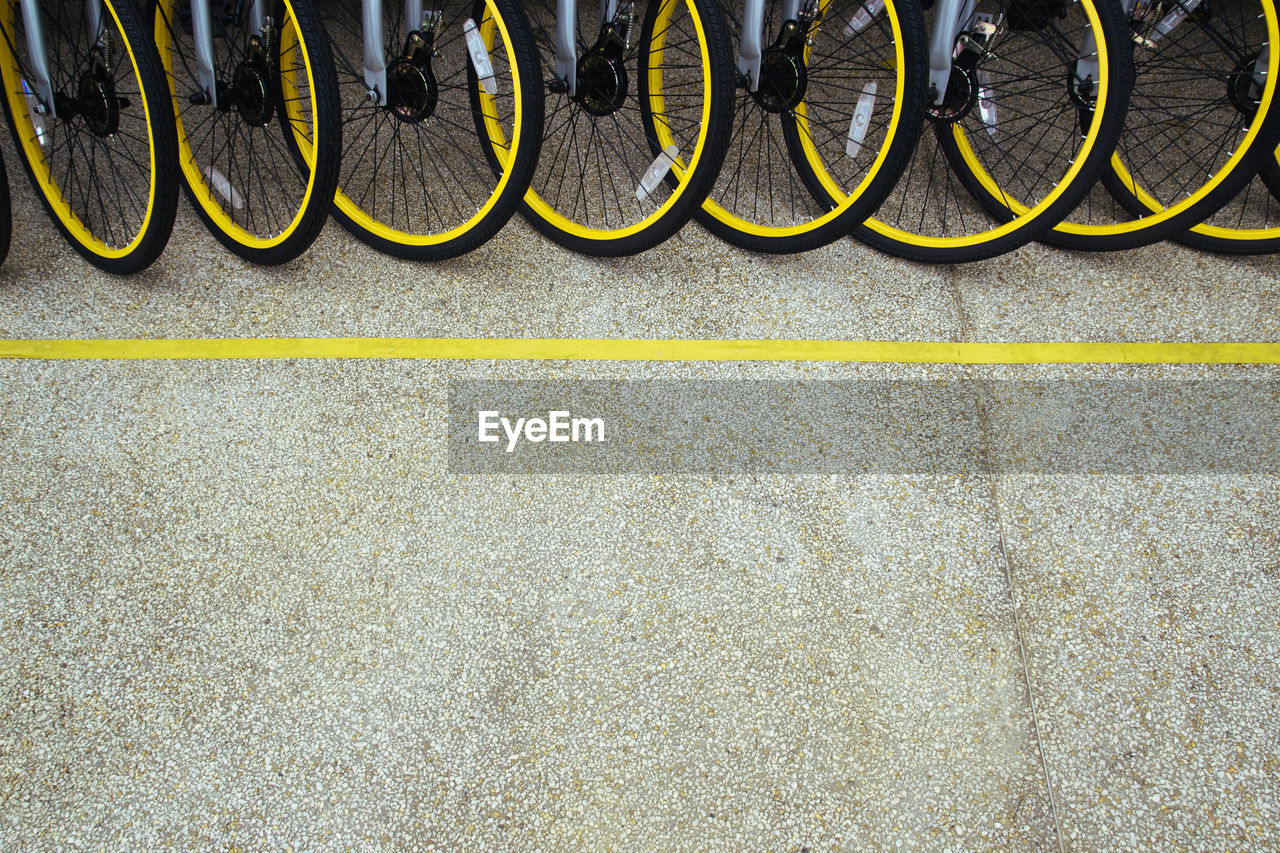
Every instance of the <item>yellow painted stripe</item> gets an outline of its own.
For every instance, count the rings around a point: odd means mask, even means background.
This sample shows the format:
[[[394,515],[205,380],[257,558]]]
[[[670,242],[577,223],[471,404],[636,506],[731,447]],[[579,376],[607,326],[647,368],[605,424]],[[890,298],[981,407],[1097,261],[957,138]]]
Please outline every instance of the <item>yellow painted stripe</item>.
[[[991,343],[788,340],[716,340],[428,338],[235,338],[207,339],[0,340],[0,358],[75,360],[384,358],[391,359],[664,361],[792,361],[968,364],[1174,364],[1280,364],[1280,343],[1039,342]]]

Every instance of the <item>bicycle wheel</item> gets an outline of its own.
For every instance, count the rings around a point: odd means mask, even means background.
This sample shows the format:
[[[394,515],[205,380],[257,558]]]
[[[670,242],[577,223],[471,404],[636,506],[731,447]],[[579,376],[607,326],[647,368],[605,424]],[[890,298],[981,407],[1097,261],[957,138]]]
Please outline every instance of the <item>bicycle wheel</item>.
[[[1274,149],[1274,129],[1280,114],[1273,108],[1280,54],[1264,51],[1278,37],[1274,0],[1170,0],[1137,5],[1127,21],[1134,38],[1135,82],[1124,129],[1108,168],[1103,173],[1101,187],[1061,224],[1041,238],[1044,242],[1070,249],[1112,251],[1151,244],[1203,221],[1241,192],[1257,172],[1264,157]],[[1244,215],[1249,206],[1239,206],[1235,214]]]
[[[43,206],[71,246],[93,265],[115,275],[141,271],[157,259],[167,244],[176,214],[177,182],[172,116],[160,68],[133,0],[104,0],[96,26],[87,19],[85,3],[35,3],[38,22],[24,15],[17,0],[5,0],[0,7],[0,67],[5,93],[4,106],[17,152]],[[47,87],[41,82],[31,43],[38,25],[49,75]]]
[[[548,88],[543,147],[522,212],[540,232],[562,245],[587,255],[622,256],[644,251],[670,237],[685,224],[705,198],[723,162],[732,120],[732,74],[724,30],[713,0],[624,0],[602,4],[617,9],[613,19],[601,20],[599,3],[577,0],[575,88],[570,92],[566,72],[557,72],[555,0],[530,0],[526,5]]]
[[[408,31],[403,6],[398,0],[385,0],[383,7],[384,69],[381,90],[366,81],[360,4],[331,2],[321,5],[338,72],[343,121],[343,157],[333,215],[359,239],[389,254],[417,260],[441,260],[473,250],[494,235],[512,217],[529,185],[542,139],[543,95],[537,56],[524,14],[515,0],[451,0],[434,3],[425,18]]]
[[[336,190],[341,134],[336,81],[328,40],[311,0],[262,0],[266,14],[256,17],[252,10],[260,7],[246,0],[212,0],[212,74],[202,80],[190,6],[187,0],[156,0],[154,33],[174,100],[180,166],[187,194],[201,220],[216,238],[237,255],[258,264],[275,265],[295,259],[313,243],[325,221]]]
[[[758,90],[752,93],[740,72],[730,147],[718,180],[696,218],[723,240],[753,252],[787,253],[814,249],[845,235],[874,212],[900,178],[918,138],[923,121],[926,38],[917,0],[823,0],[802,9],[799,21],[784,21],[782,0],[766,2],[762,43],[769,45],[762,58]],[[731,44],[740,43],[742,23],[739,11],[721,3]]]
[[[1118,5],[1099,0],[981,0],[974,14],[960,28],[944,93],[931,88],[926,116],[934,131],[924,135],[903,178],[874,217],[853,232],[859,239],[881,250],[911,260],[930,262],[969,262],[993,257],[1030,242],[1068,214],[1095,183],[1121,131],[1132,78],[1131,54]],[[1081,110],[1089,110],[1092,118],[1082,129]],[[938,26],[936,6],[930,26]]]
[[[1172,237],[1177,242],[1202,251],[1234,255],[1247,255],[1280,252],[1280,168],[1277,164],[1277,152],[1273,150],[1266,160],[1259,175],[1229,202],[1201,223]]]

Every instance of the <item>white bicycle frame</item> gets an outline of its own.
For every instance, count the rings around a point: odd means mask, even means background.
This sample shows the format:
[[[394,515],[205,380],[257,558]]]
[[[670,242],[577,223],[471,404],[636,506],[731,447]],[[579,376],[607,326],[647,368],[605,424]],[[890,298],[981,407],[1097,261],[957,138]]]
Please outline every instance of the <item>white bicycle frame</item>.
[[[200,85],[204,92],[207,104],[216,107],[218,97],[214,64],[212,7],[211,0],[191,0],[191,14],[197,73]],[[265,0],[251,0],[248,10],[249,20],[252,30],[261,31],[266,23]]]
[[[364,78],[371,100],[375,98],[378,106],[386,106],[387,95],[385,37],[383,22],[384,0],[362,0],[362,23]],[[422,0],[403,0],[402,13],[405,33],[425,27],[424,6]]]
[[[739,48],[738,63],[739,71],[748,77],[750,90],[754,92],[758,89],[760,69],[763,52],[764,0],[745,0],[743,30]],[[577,64],[576,41],[577,0],[557,0],[556,75],[567,87],[570,98],[576,95],[576,72]],[[600,0],[601,21],[611,21],[616,17],[620,4],[619,0]],[[784,20],[798,18],[801,0],[784,0],[783,12]]]
[[[33,76],[34,93],[37,101],[33,110],[38,114],[56,117],[56,100],[53,92],[41,12],[37,0],[21,0],[20,4],[24,27],[27,34],[27,48]],[[104,31],[102,24],[102,0],[85,0],[86,27],[91,37],[90,42],[96,45],[101,41]]]
[[[577,52],[576,47],[577,0],[557,0],[556,25],[556,75],[567,87],[567,94],[572,98],[577,94],[576,89]],[[612,21],[616,18],[622,3],[618,0],[600,0],[600,13],[602,22]]]
[[[48,115],[56,115],[56,104],[52,89],[40,10],[37,0],[20,0],[24,24],[28,37],[28,51],[34,78],[35,93],[39,100],[38,109]],[[191,0],[192,27],[198,77],[207,103],[216,107],[218,95],[214,65],[212,8],[210,0]],[[104,32],[102,24],[102,0],[85,0],[85,17],[94,44],[99,43]],[[267,22],[265,8],[266,0],[251,0],[248,10],[249,19],[253,29],[261,31]]]

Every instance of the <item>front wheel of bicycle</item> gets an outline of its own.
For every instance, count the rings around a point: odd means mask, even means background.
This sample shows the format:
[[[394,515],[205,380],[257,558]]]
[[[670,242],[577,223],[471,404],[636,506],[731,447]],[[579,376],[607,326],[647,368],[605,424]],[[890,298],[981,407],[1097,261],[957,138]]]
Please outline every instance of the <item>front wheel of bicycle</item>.
[[[385,66],[376,72],[372,88],[366,74],[361,5],[335,1],[321,5],[338,72],[343,121],[343,156],[334,216],[365,243],[395,256],[432,262],[458,256],[483,244],[511,218],[528,188],[542,138],[543,96],[537,56],[524,14],[516,0],[447,0],[437,3],[409,30],[400,3],[384,2],[382,26]]]
[[[251,4],[234,0],[211,0],[213,67],[211,79],[200,72],[191,8],[187,0],[156,0],[154,34],[171,91],[176,119],[180,167],[189,199],[209,231],[232,252],[256,264],[273,265],[291,261],[311,246],[323,226],[336,191],[341,142],[336,80],[328,39],[312,0],[274,0],[265,5],[270,14],[255,22]]]
[[[732,121],[732,77],[725,32],[713,0],[642,0],[617,4],[613,20],[600,19],[601,4],[579,0],[574,25],[576,56],[574,87],[557,69],[556,4],[553,0],[532,0],[526,3],[548,90],[543,145],[531,188],[521,211],[545,236],[574,251],[594,256],[632,256],[669,238],[686,223],[708,194],[723,161]]]
[[[990,258],[1025,245],[1064,218],[1096,182],[1122,130],[1132,79],[1132,57],[1119,4],[1098,0],[982,0],[958,34],[944,91],[931,86],[925,115],[934,132],[924,134],[902,180],[871,219],[853,233],[877,249],[911,260],[938,263],[970,262]],[[1092,119],[1082,125],[1081,113],[1088,110]]]
[[[770,0],[764,6],[763,44],[770,45],[762,58],[755,91],[751,91],[748,75],[740,74],[730,149],[718,179],[697,219],[715,235],[750,252],[789,253],[814,249],[844,236],[873,213],[899,180],[918,138],[923,120],[926,39],[918,0],[822,0],[795,20],[784,20],[786,3]],[[722,6],[732,45],[740,43],[742,16],[727,3]]]
[[[115,275],[141,271],[157,259],[167,245],[176,213],[177,185],[172,118],[164,80],[140,14],[131,0],[103,0],[95,34],[83,3],[38,2],[24,12],[18,0],[5,0],[0,8],[0,72],[5,90],[4,106],[17,152],[43,206],[71,246],[93,265]],[[47,87],[32,57],[42,52],[47,59]],[[43,31],[43,50],[32,52],[34,33]]]

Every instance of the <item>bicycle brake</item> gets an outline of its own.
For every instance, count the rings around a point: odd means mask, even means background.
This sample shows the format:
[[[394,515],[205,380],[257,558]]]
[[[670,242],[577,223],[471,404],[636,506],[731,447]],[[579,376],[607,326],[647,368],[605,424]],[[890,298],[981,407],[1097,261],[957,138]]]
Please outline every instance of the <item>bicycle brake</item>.
[[[621,60],[631,45],[630,41],[632,28],[634,21],[634,5],[632,0],[626,0],[619,4],[618,10],[613,19],[604,24],[595,49],[601,52],[611,60]]]
[[[989,47],[1000,28],[994,16],[987,13],[975,13],[965,31],[959,36],[953,56],[956,65],[966,69],[974,69],[980,60],[995,58]]]
[[[96,50],[93,60],[97,69],[109,76],[113,76],[115,68],[113,58],[114,48],[110,30],[104,29],[96,45]]]
[[[273,20],[269,15],[264,20],[262,28],[258,33],[250,35],[246,61],[255,64],[260,64],[261,69],[269,71],[272,67],[269,59],[272,54],[275,34]]]

